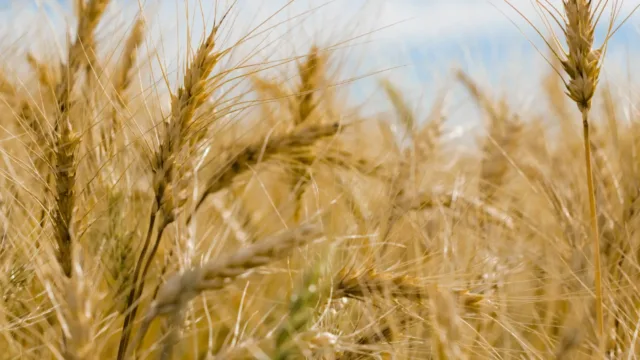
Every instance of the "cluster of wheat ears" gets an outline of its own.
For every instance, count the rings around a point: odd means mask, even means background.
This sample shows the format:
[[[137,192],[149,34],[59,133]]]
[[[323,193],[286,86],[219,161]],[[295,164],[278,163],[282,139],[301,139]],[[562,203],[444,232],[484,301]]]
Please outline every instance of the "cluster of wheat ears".
[[[152,95],[163,85],[139,86],[147,61],[155,59],[145,42],[148,26],[141,12],[119,46],[105,59],[96,34],[110,0],[79,0],[75,2],[76,27],[60,61],[26,53],[29,71],[12,77],[9,71],[0,74],[0,171],[0,359],[130,359],[134,358],[253,359],[637,359],[640,328],[640,114],[630,110],[623,121],[611,85],[598,83],[607,43],[615,31],[620,2],[580,0],[535,1],[548,24],[558,25],[564,33],[548,40],[549,73],[543,84],[549,107],[543,114],[521,113],[458,70],[454,75],[486,117],[487,133],[479,139],[480,152],[457,151],[446,137],[444,96],[435,96],[429,117],[421,121],[391,76],[379,83],[394,111],[366,117],[339,95],[347,82],[332,75],[332,47],[312,46],[307,53],[274,63],[250,64],[250,57],[226,67],[235,47],[250,36],[224,46],[219,33],[233,6],[220,17],[187,59],[177,88],[171,89],[168,109]],[[607,10],[612,13],[604,43],[594,45],[594,30]],[[292,64],[295,74],[279,77],[262,71]]]

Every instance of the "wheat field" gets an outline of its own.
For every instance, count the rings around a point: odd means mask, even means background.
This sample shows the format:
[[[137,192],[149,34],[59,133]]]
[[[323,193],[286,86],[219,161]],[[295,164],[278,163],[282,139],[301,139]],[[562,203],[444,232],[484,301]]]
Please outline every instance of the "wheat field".
[[[424,120],[398,80],[383,74],[371,74],[392,111],[364,113],[361,104],[346,100],[344,93],[359,80],[341,75],[335,53],[345,44],[310,43],[306,50],[272,62],[236,54],[236,49],[253,37],[251,31],[233,41],[223,35],[240,7],[222,5],[210,25],[192,50],[170,55],[181,64],[177,77],[158,61],[159,43],[148,40],[151,23],[140,10],[121,37],[104,29],[111,0],[76,0],[69,9],[70,34],[55,57],[31,51],[5,55],[0,78],[0,359],[637,359],[640,352],[640,113],[628,110],[600,74],[608,43],[627,14],[616,13],[617,0],[533,1],[559,28],[539,53],[548,59],[540,85],[548,104],[543,116],[520,110],[462,69],[453,69],[451,75],[478,108],[483,129],[472,149],[460,147],[448,133],[443,94],[430,94],[431,110]],[[606,39],[596,42],[593,29],[600,24],[608,28]],[[616,16],[600,16],[610,7]]]

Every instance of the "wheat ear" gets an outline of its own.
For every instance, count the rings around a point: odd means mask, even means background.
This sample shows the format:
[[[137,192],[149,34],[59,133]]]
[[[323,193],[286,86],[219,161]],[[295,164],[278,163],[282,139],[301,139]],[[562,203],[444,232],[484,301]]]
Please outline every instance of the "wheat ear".
[[[54,211],[54,224],[58,249],[58,258],[64,273],[69,278],[72,274],[72,244],[73,240],[72,225],[75,202],[76,161],[75,154],[79,140],[74,133],[69,113],[71,105],[71,96],[76,74],[81,67],[88,61],[84,51],[88,47],[92,47],[95,29],[110,0],[92,0],[86,6],[79,21],[75,42],[69,48],[68,63],[62,67],[62,77],[55,90],[55,97],[58,112],[55,125],[56,129],[54,143],[55,155],[56,205]]]
[[[112,111],[112,118],[111,129],[107,138],[109,142],[109,149],[113,151],[112,147],[115,141],[115,135],[119,126],[118,109],[127,107],[127,101],[125,93],[131,83],[133,70],[136,65],[136,61],[138,56],[138,50],[144,38],[145,32],[145,21],[141,14],[136,21],[126,41],[113,84],[114,88],[114,94],[117,105],[114,104]]]
[[[319,55],[319,51],[316,46],[312,46],[311,50],[308,55],[306,61],[299,65],[299,74],[301,81],[296,98],[297,112],[296,117],[294,120],[296,126],[306,122],[316,107],[317,105],[314,101],[314,90],[317,85],[318,81],[322,74],[323,60]]]
[[[337,279],[334,294],[335,297],[343,297],[361,300],[367,297],[381,297],[402,298],[413,301],[420,302],[428,300],[430,295],[429,286],[418,279],[405,275],[399,275],[386,272],[379,272],[372,269],[367,269],[357,272],[347,272],[343,270]],[[451,293],[463,307],[471,312],[477,312],[485,298],[482,294],[471,293],[466,289],[452,289]]]
[[[141,296],[144,289],[146,275],[151,265],[165,229],[173,222],[187,200],[186,187],[193,174],[189,166],[189,159],[183,160],[184,164],[176,165],[181,159],[177,158],[182,151],[189,154],[201,139],[204,127],[195,117],[196,111],[210,95],[210,77],[213,69],[225,52],[214,52],[216,34],[220,24],[216,24],[199,48],[184,75],[183,84],[172,97],[170,121],[166,125],[164,139],[154,157],[152,165],[153,175],[154,203],[151,210],[147,235],[133,273],[134,284],[127,299],[127,304],[131,311],[125,316],[118,354],[118,360],[123,360],[129,340],[132,324],[135,319],[138,307],[137,301]],[[153,230],[158,219],[160,220],[155,239],[151,248]]]
[[[33,69],[37,73],[38,81],[41,87],[47,90],[47,96],[55,87],[56,79],[56,75],[50,67],[45,63],[40,62],[32,53],[27,53],[26,59],[28,63]]]
[[[315,95],[315,91],[319,82],[322,77],[323,59],[319,56],[318,49],[314,44],[311,49],[305,61],[298,66],[298,72],[301,80],[293,106],[298,111],[294,113],[294,128],[298,128],[303,124],[311,122],[311,115],[318,105]],[[303,204],[302,201],[308,184],[311,179],[311,170],[307,167],[302,168],[295,167],[290,170],[292,174],[291,185],[295,204],[294,215],[294,221],[299,221]]]
[[[129,351],[133,351],[142,340],[152,321],[159,316],[165,316],[182,312],[187,304],[194,298],[204,291],[218,290],[224,288],[228,283],[255,268],[266,265],[287,255],[291,250],[311,241],[322,234],[317,225],[306,224],[294,229],[282,231],[248,247],[240,249],[234,254],[220,261],[210,261],[201,266],[170,276],[160,288],[146,315],[133,343]]]
[[[257,163],[268,159],[274,155],[281,153],[288,152],[294,149],[312,145],[322,139],[336,135],[340,129],[339,123],[324,125],[310,125],[295,131],[289,134],[278,136],[243,148],[243,150],[237,152],[216,171],[214,176],[210,178],[203,193],[200,197],[196,205],[195,211],[197,211],[204,203],[208,196],[214,194],[230,185],[237,176],[244,172]],[[192,214],[186,222],[190,222]]]

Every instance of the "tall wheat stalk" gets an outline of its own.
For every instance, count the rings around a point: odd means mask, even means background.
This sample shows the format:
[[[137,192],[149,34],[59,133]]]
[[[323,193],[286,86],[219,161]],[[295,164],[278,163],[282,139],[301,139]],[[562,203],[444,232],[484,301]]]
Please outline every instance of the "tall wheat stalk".
[[[600,48],[594,48],[594,39],[595,28],[608,4],[609,0],[603,0],[595,2],[591,0],[562,0],[562,10],[556,8],[547,1],[536,0],[536,4],[542,11],[546,24],[550,24],[546,15],[559,25],[564,35],[568,50],[564,51],[557,36],[552,36],[550,42],[543,38],[553,54],[560,62],[564,71],[569,78],[568,82],[563,79],[568,95],[577,105],[582,117],[584,151],[585,157],[586,179],[588,190],[590,222],[593,244],[593,261],[595,280],[595,291],[597,327],[601,348],[604,343],[604,327],[603,298],[599,232],[597,218],[597,209],[592,167],[590,133],[589,114],[597,85],[608,41],[615,32],[614,23],[620,8],[620,3],[616,1],[612,3],[607,35]],[[507,3],[535,28],[535,26],[507,0]],[[543,35],[536,29],[539,35]]]
[[[594,93],[597,85],[602,64],[601,49],[594,49],[594,33],[596,22],[596,9],[589,0],[571,0],[563,2],[565,14],[564,31],[569,52],[563,55],[562,65],[570,80],[566,83],[567,94],[577,105],[582,115],[583,134],[585,157],[586,178],[588,191],[591,230],[593,239],[596,309],[598,332],[601,339],[604,334],[604,319],[602,299],[602,282],[599,232],[597,218],[597,211],[593,178],[589,121],[589,113]]]
[[[165,133],[159,148],[155,153],[152,161],[154,200],[146,236],[133,273],[134,284],[127,299],[127,306],[131,310],[125,317],[118,352],[118,360],[124,358],[139,305],[138,301],[141,297],[144,290],[146,277],[160,244],[164,232],[169,225],[174,222],[187,200],[186,186],[192,178],[193,173],[188,160],[184,163],[179,156],[182,152],[187,158],[203,138],[205,126],[195,113],[211,94],[212,84],[210,77],[216,64],[226,51],[215,51],[216,37],[220,24],[217,23],[207,37],[200,45],[194,57],[190,62],[185,72],[182,85],[171,99],[171,118],[165,125]],[[157,223],[156,240],[152,242],[152,233]]]

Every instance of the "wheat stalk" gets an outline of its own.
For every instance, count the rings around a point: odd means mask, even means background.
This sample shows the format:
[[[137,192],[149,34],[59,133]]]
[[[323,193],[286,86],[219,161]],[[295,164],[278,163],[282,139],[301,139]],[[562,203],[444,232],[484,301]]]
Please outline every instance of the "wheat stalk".
[[[569,77],[569,81],[566,85],[568,95],[577,105],[582,115],[583,134],[587,185],[588,190],[591,230],[593,239],[594,255],[596,309],[598,333],[602,340],[604,334],[604,319],[602,299],[602,282],[599,233],[597,218],[597,213],[591,155],[591,146],[589,126],[589,113],[592,101],[599,78],[600,71],[602,64],[602,49],[594,49],[594,35],[596,23],[596,10],[591,1],[585,0],[567,0],[563,2],[565,15],[564,30],[568,47],[568,53],[563,54],[562,66]]]
[[[133,274],[134,285],[128,296],[127,303],[131,310],[125,317],[117,359],[122,360],[126,350],[131,330],[131,325],[135,318],[138,306],[137,301],[144,291],[145,278],[159,246],[162,235],[167,226],[173,222],[187,200],[186,187],[193,174],[186,159],[184,164],[176,165],[181,159],[178,158],[180,152],[186,152],[187,156],[202,138],[204,127],[194,119],[196,111],[210,95],[210,76],[219,59],[226,52],[214,52],[216,34],[220,24],[216,24],[199,48],[185,73],[182,86],[172,98],[170,119],[166,126],[164,138],[152,162],[153,177],[154,203],[152,208],[146,237]],[[150,251],[152,233],[158,218],[157,212],[161,212],[160,223],[153,246]]]
[[[612,7],[612,14],[605,40],[600,48],[595,48],[595,29],[604,10],[609,2],[605,0],[594,3],[590,0],[563,0],[561,10],[548,3],[537,0],[537,5],[561,27],[567,44],[568,51],[563,51],[558,38],[554,35],[552,39],[553,45],[545,40],[555,58],[559,60],[565,73],[569,78],[567,82],[563,79],[569,98],[575,102],[582,116],[584,151],[590,215],[591,234],[593,241],[597,330],[602,345],[604,341],[604,323],[602,283],[599,230],[597,220],[597,210],[592,165],[589,114],[592,102],[598,83],[604,55],[609,40],[614,33],[613,26],[618,11],[616,2]]]

